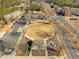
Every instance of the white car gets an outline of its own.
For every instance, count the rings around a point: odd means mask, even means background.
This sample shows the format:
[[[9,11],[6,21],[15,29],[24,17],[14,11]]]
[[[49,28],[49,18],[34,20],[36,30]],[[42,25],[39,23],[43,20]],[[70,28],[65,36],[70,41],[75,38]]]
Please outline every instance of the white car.
[[[79,52],[77,52],[76,53],[79,57]]]

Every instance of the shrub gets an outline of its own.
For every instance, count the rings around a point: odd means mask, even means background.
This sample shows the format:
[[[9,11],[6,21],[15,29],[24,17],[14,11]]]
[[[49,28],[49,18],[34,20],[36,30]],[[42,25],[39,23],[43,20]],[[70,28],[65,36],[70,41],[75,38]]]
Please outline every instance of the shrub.
[[[73,3],[72,4],[71,2],[70,7],[77,8],[79,7],[79,4]]]
[[[29,8],[29,10],[34,11],[43,11],[44,10],[43,6],[31,5]]]

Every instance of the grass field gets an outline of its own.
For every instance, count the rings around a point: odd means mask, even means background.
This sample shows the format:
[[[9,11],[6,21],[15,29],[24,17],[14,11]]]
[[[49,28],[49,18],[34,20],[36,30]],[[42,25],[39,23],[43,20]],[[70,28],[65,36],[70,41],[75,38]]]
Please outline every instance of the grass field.
[[[1,21],[0,25],[3,27],[9,23],[2,17],[5,15],[13,12],[20,9],[18,8],[20,7],[16,7],[21,4],[16,0],[0,0],[0,23]],[[0,31],[1,31],[1,30],[0,29]]]
[[[17,3],[18,1],[15,0],[0,0],[1,5],[0,5],[0,16],[3,16],[3,15],[10,13],[18,9],[18,7],[14,7],[14,6],[19,5],[19,3]],[[12,6],[13,6],[13,7]],[[11,7],[12,7],[12,8]]]

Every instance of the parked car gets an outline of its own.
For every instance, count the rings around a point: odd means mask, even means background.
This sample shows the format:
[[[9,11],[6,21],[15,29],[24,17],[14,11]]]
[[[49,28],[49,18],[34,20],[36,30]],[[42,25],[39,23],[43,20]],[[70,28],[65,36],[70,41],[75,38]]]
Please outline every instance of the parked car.
[[[71,18],[68,20],[77,20],[77,18]]]

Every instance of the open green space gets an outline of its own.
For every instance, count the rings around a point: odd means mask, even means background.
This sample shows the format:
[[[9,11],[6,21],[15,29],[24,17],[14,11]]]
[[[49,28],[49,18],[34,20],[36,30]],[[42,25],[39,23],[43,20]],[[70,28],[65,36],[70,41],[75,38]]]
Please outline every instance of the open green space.
[[[0,0],[0,21],[2,21],[6,24],[7,24],[6,20],[2,17],[5,15],[13,12],[16,10],[19,10],[18,4],[19,6],[20,4],[18,0]]]

